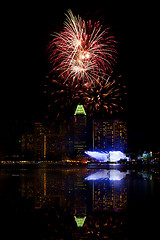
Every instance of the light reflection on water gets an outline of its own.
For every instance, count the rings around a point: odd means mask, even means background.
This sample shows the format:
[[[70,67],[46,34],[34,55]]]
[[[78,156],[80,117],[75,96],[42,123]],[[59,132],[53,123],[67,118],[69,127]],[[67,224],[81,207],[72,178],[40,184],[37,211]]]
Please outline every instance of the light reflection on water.
[[[160,189],[160,174],[156,171],[122,171],[114,169],[110,170],[96,170],[81,167],[79,168],[51,168],[25,169],[0,169],[0,209],[3,214],[12,219],[16,216],[15,221],[20,221],[19,218],[20,213],[34,215],[34,217],[40,216],[39,220],[41,223],[46,221],[46,228],[38,229],[44,233],[40,235],[45,238],[47,231],[51,239],[61,230],[53,231],[53,218],[58,219],[62,223],[57,224],[57,229],[64,228],[70,235],[70,239],[76,239],[76,235],[81,234],[77,227],[75,219],[85,219],[83,225],[84,231],[83,235],[90,231],[90,238],[92,234],[90,230],[94,227],[96,229],[94,239],[99,239],[103,235],[107,234],[103,228],[108,229],[110,223],[110,240],[114,235],[114,239],[119,239],[117,235],[121,234],[121,239],[128,239],[130,225],[137,227],[137,223],[134,221],[141,210],[140,218],[136,221],[145,221],[145,213],[147,210],[149,214],[156,209],[159,212],[159,202],[158,204]],[[148,222],[150,217],[154,215],[148,215]],[[64,221],[66,221],[65,226],[62,226]],[[52,232],[50,229],[52,226]]]
[[[86,177],[85,180],[106,180],[115,181],[119,181],[126,177],[127,174],[129,174],[129,171],[125,172],[119,171],[121,170],[109,169],[110,170],[102,169],[104,170],[99,170],[92,174]]]

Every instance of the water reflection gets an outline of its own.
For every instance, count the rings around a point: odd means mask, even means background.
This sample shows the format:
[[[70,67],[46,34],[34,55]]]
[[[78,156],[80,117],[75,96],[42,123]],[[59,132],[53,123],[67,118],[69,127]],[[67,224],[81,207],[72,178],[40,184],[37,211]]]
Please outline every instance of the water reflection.
[[[82,168],[56,168],[22,169],[12,170],[0,169],[0,195],[1,193],[0,203],[1,211],[7,219],[12,219],[12,225],[14,222],[14,227],[18,226],[28,233],[35,232],[36,237],[33,239],[57,239],[61,237],[63,239],[102,239],[105,237],[111,239],[127,239],[127,224],[134,226],[138,219],[136,215],[140,212],[136,212],[144,209],[140,206],[147,206],[147,211],[155,205],[158,210],[159,194],[159,182],[160,176],[159,172],[153,171],[154,172],[143,171],[139,172],[129,171],[124,172],[117,169],[108,170],[104,169],[99,171],[80,167]],[[127,218],[127,214],[130,214],[131,218]],[[157,205],[150,203],[156,201]],[[29,221],[26,220],[29,214]],[[155,199],[151,196],[155,194]]]
[[[20,176],[21,182],[21,196],[25,198],[33,198],[35,208],[39,208],[47,204],[50,204],[55,207],[62,208],[66,211],[70,211],[74,215],[85,215],[89,212],[93,210],[100,211],[112,210],[116,211],[125,209],[127,205],[127,186],[125,181],[119,181],[124,179],[129,172],[121,172],[118,170],[100,170],[90,174],[88,174],[87,169],[82,169],[62,170],[55,170],[41,169],[34,175],[24,174]],[[84,175],[88,175],[87,177]]]
[[[124,172],[120,172],[119,170],[111,169],[109,170],[100,170],[93,173],[86,177],[85,179],[89,181],[92,181],[92,195],[93,211],[121,211],[126,209],[127,205],[127,189],[126,182],[120,180],[124,179],[129,172],[130,171]]]
[[[86,197],[87,193],[86,182],[83,177],[86,172],[86,169],[55,169],[57,170],[49,169],[39,169],[35,174],[29,175],[25,174],[21,175],[21,191],[22,197],[28,198],[32,198],[35,208],[39,208],[49,204],[50,205],[57,208],[64,209],[64,211],[69,211],[73,214],[86,214]]]
[[[96,171],[95,173],[91,174],[84,179],[89,180],[108,180],[119,181],[126,177],[127,174],[129,174],[129,171],[125,172],[122,172],[119,170],[112,169],[106,170],[103,169],[103,170]]]
[[[127,188],[124,181],[103,181],[102,179],[99,181],[87,181],[88,177],[96,174],[92,171],[88,172],[87,168],[63,169],[48,169],[44,168],[30,172],[28,171],[19,174],[20,182],[20,190],[22,199],[32,200],[35,211],[45,211],[49,216],[51,215],[50,219],[48,223],[52,228],[57,229],[51,235],[59,237],[63,231],[70,235],[68,239],[99,239],[113,235],[114,239],[118,239],[119,234],[126,237],[126,231],[122,230],[125,226],[124,215],[114,215],[121,211],[125,211],[127,204]],[[114,170],[108,172],[108,179],[112,180],[116,173],[121,177],[125,177],[126,173],[123,174]],[[84,233],[79,229],[83,228],[83,232]],[[102,173],[106,173],[104,169]]]

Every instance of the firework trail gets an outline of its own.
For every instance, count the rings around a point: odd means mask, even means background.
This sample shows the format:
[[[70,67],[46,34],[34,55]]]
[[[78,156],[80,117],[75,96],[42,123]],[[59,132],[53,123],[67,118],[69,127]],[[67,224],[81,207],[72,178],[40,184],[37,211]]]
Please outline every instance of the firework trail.
[[[48,106],[48,109],[51,114],[57,119],[61,118],[61,117],[65,118],[68,116],[73,116],[74,113],[77,106],[81,101],[81,98],[83,90],[79,88],[79,86],[78,84],[71,87],[67,82],[65,83],[60,83],[59,81],[53,80],[52,79],[52,83],[48,86],[48,88],[46,92],[50,97],[50,102]]]
[[[102,116],[106,116],[106,114],[111,114],[119,112],[124,110],[123,107],[125,104],[126,87],[123,83],[123,79],[120,75],[117,79],[111,76],[106,80],[99,80],[96,82],[101,81],[101,84],[96,83],[94,87],[87,83],[80,86],[79,84],[74,85],[74,86],[67,83],[61,83],[53,79],[51,84],[48,87],[47,93],[50,97],[50,103],[48,107],[49,112],[54,115],[55,118],[58,119],[62,117],[65,118],[68,116],[73,116],[73,115],[78,104],[83,104],[88,116],[94,116],[92,117]]]
[[[88,86],[90,87],[86,87],[86,91],[84,88],[83,95],[82,94],[81,97],[88,115],[93,116],[99,115],[102,116],[107,114],[108,113],[110,114],[118,112],[121,110],[125,110],[124,109],[123,107],[126,93],[126,86],[121,83],[121,76],[115,79],[111,76],[105,81],[103,79],[100,86],[98,83],[95,87]]]
[[[116,42],[113,36],[109,35],[109,29],[102,30],[102,26],[98,21],[92,25],[91,21],[86,22],[80,17],[74,16],[70,9],[68,11],[63,28],[59,33],[53,33],[53,38],[49,45],[50,61],[52,64],[52,71],[54,74],[58,73],[59,77],[58,81],[53,80],[53,90],[50,89],[50,94],[52,101],[49,107],[51,113],[52,111],[57,118],[72,115],[76,108],[77,104],[83,104],[88,115],[92,116],[96,116],[100,115],[103,116],[108,113],[111,114],[120,110],[123,110],[123,98],[125,93],[125,86],[120,83],[120,77],[114,78],[112,74],[112,68],[116,60],[117,51],[116,50]]]
[[[52,65],[52,71],[57,71],[62,82],[63,78],[63,81],[73,85],[78,83],[79,84],[89,83],[90,85],[94,85],[98,83],[99,79],[105,79],[110,75],[112,71],[112,67],[116,60],[117,51],[116,50],[116,42],[113,36],[109,35],[109,29],[102,30],[102,26],[98,21],[92,25],[91,21],[86,22],[80,17],[74,16],[71,10],[68,10],[68,14],[66,14],[66,19],[64,23],[63,29],[58,33],[52,34],[53,38],[49,45],[49,52],[50,54],[49,59]]]

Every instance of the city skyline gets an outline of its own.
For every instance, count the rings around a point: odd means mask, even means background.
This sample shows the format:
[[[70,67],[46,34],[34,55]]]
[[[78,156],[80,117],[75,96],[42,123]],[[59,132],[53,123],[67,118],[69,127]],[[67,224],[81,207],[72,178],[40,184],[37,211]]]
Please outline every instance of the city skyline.
[[[25,158],[29,158],[39,160],[50,160],[54,161],[59,160],[71,159],[75,158],[80,155],[84,156],[88,150],[104,151],[110,151],[112,150],[126,152],[128,151],[127,136],[127,122],[118,120],[100,120],[92,119],[88,118],[83,105],[77,105],[76,111],[70,120],[64,119],[55,125],[38,122],[32,123],[31,127],[26,129],[20,137],[20,152]]]
[[[117,66],[114,70],[124,78],[127,84],[127,93],[128,93],[126,118],[128,119],[133,145],[138,139],[138,143],[145,141],[143,145],[152,146],[156,145],[158,149],[157,136],[160,132],[158,104],[159,103],[158,94],[158,82],[156,72],[156,66],[154,58],[154,54],[156,47],[156,42],[154,37],[156,26],[156,13],[151,20],[148,13],[154,11],[156,6],[145,5],[145,11],[135,1],[131,12],[131,7],[124,4],[115,5],[112,3],[105,4],[101,1],[99,5],[89,4],[79,6],[79,5],[66,4],[62,6],[59,5],[55,7],[53,3],[40,6],[40,10],[36,12],[36,8],[30,6],[26,6],[30,17],[24,12],[23,7],[18,11],[15,7],[12,13],[6,15],[9,21],[5,27],[11,31],[5,35],[7,36],[6,43],[11,42],[13,44],[7,44],[6,56],[12,56],[10,59],[7,57],[6,65],[7,69],[2,85],[1,106],[2,120],[10,121],[10,119],[15,120],[42,119],[45,102],[41,92],[41,84],[48,72],[48,65],[46,53],[46,47],[50,37],[50,32],[55,30],[63,24],[64,14],[70,7],[76,15],[78,14],[87,19],[94,18],[95,20],[100,19],[106,27],[110,27],[115,36],[118,43],[118,59]],[[151,34],[147,33],[151,30]]]

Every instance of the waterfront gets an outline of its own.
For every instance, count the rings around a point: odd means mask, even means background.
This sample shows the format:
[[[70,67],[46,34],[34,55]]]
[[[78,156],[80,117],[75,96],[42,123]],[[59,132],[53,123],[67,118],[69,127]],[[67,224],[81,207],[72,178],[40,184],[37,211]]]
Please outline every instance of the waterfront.
[[[154,240],[158,231],[158,223],[157,218],[160,212],[160,172],[158,169],[122,170],[112,166],[108,169],[89,169],[83,166],[79,167],[58,167],[46,165],[45,167],[29,168],[0,168],[0,208],[2,224],[1,227],[4,239],[16,238],[17,239],[143,239],[150,234]]]

